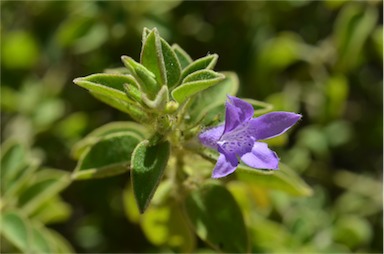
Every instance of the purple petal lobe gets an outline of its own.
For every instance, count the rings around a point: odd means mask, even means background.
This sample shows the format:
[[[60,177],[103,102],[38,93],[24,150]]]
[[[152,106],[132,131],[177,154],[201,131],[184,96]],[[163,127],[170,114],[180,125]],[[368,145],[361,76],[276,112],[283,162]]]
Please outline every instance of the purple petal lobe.
[[[233,166],[226,158],[223,154],[220,154],[215,167],[212,174],[212,178],[219,178],[224,177],[234,172],[236,168],[236,166]]]
[[[279,135],[285,132],[297,122],[301,117],[302,115],[288,112],[272,112],[250,120],[247,132],[257,140],[261,140],[271,138]]]
[[[217,149],[217,143],[222,135],[224,130],[224,125],[220,125],[220,126],[215,127],[204,131],[199,134],[199,139],[202,144],[208,147],[215,149]]]
[[[233,105],[227,101],[226,106],[225,127],[224,132],[225,133],[229,132],[234,129],[241,123],[240,121],[238,109]]]
[[[253,106],[249,103],[236,97],[231,96],[227,96],[232,104],[238,109],[239,118],[240,122],[243,122],[249,120],[253,117],[254,111]]]
[[[279,160],[276,154],[276,153],[269,149],[266,143],[256,142],[255,143],[251,152],[243,155],[240,159],[247,165],[254,168],[271,169],[277,169]]]

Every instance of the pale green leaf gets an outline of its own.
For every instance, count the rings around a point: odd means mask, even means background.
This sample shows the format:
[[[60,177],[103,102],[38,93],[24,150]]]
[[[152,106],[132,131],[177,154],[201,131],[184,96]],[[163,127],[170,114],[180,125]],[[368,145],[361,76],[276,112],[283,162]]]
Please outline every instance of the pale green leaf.
[[[218,55],[216,54],[211,54],[213,55],[208,55],[204,57],[198,59],[188,65],[182,72],[181,77],[181,81],[182,79],[184,84],[185,83],[184,78],[185,78],[189,75],[197,71],[206,69],[208,70],[212,70],[214,67],[218,59]]]
[[[161,40],[162,55],[164,59],[165,68],[167,79],[167,85],[170,89],[174,87],[178,84],[181,79],[181,66],[179,61],[176,55],[170,46],[165,40],[161,39],[160,42]]]
[[[126,102],[131,102],[126,95],[124,89],[124,84],[136,84],[136,81],[132,75],[113,74],[101,73],[98,74],[94,74],[84,77],[80,78],[76,78],[73,82],[78,85],[85,88],[91,92],[99,94]]]
[[[364,44],[373,31],[377,22],[378,16],[377,10],[372,6],[368,6],[365,8],[361,8],[360,4],[350,4],[341,10],[336,20],[334,30],[334,34],[333,38],[339,53],[336,66],[340,71],[349,71],[357,66]]]
[[[300,177],[297,173],[284,164],[280,163],[278,170],[264,170],[251,168],[243,164],[239,165],[236,171],[236,175],[238,179],[242,181],[247,183],[265,187],[266,188],[280,190],[296,196],[309,196],[313,193],[311,187],[306,184]]]
[[[42,230],[43,226],[39,225],[38,223],[34,223],[30,221],[30,232],[31,240],[32,242],[31,247],[28,251],[28,252],[35,253],[52,253],[53,251],[48,239],[44,234]]]
[[[15,181],[26,166],[26,148],[21,144],[14,141],[9,140],[2,144],[1,151],[1,168],[0,172],[1,180],[1,190],[3,194],[12,184]]]
[[[31,218],[32,218],[42,223],[46,224],[53,223],[62,222],[69,218],[70,215],[72,210],[71,211],[71,206],[63,201],[59,196],[54,196],[45,202],[41,204],[39,208],[32,214],[31,213]]]
[[[132,74],[135,78],[139,84],[142,91],[146,93],[151,99],[155,97],[158,91],[161,87],[161,83],[157,83],[155,74],[153,73],[144,66],[142,64],[138,63],[130,57],[126,56],[122,56],[121,58],[125,66]]]
[[[160,111],[164,109],[169,100],[168,86],[162,86],[162,87],[156,96],[154,100],[149,99],[145,94],[143,94],[142,99],[145,104],[150,108]]]
[[[148,115],[146,111],[141,107],[137,105],[113,98],[100,94],[91,92],[92,95],[99,100],[125,113],[129,114],[132,118],[138,122],[143,122],[147,120],[148,120]]]
[[[42,205],[42,204],[56,195],[70,184],[70,180],[69,173],[64,171],[51,169],[44,169],[37,172],[34,176],[34,180],[30,182],[28,186],[23,190],[19,197],[18,202],[18,206],[22,208],[25,214],[31,214]]]
[[[26,220],[16,212],[12,212],[8,211],[9,212],[2,212],[0,215],[1,221],[1,225],[0,229],[1,231],[1,235],[4,237],[15,246],[20,250],[26,252],[29,250],[31,240],[29,230],[30,232],[29,226]]]
[[[217,84],[226,77],[224,75],[210,70],[201,70],[191,74],[184,79],[182,84],[172,91],[172,95],[175,100],[180,104],[184,102],[185,100],[199,92],[200,92],[212,86]]]
[[[195,236],[191,231],[182,209],[178,204],[173,202],[168,205],[150,207],[143,215],[141,222],[141,226],[144,233],[148,240],[153,244],[157,246],[166,246],[177,253],[191,253],[195,245]]]
[[[167,80],[166,69],[164,60],[162,52],[160,37],[158,33],[157,29],[153,29],[146,38],[142,45],[142,49],[140,57],[140,61],[142,65],[146,67],[148,70],[154,74],[158,82],[162,85],[167,85]]]
[[[51,245],[54,250],[54,253],[61,253],[66,254],[75,253],[75,252],[69,242],[61,235],[55,231],[48,228],[42,228],[41,230],[43,231],[45,238],[49,241]]]

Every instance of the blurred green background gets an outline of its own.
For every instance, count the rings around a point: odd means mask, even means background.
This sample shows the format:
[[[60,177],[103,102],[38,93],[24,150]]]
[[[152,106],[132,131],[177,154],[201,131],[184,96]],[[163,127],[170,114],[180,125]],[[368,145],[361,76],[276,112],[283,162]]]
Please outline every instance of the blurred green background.
[[[156,27],[168,42],[179,44],[195,59],[210,53],[218,53],[217,71],[233,70],[240,78],[240,96],[273,103],[275,110],[293,111],[303,114],[303,121],[288,135],[276,140],[277,151],[282,161],[298,172],[315,189],[312,197],[298,198],[276,191],[257,190],[256,206],[247,212],[256,218],[257,224],[251,226],[252,251],[257,252],[383,252],[382,185],[383,153],[383,6],[382,1],[244,1],[238,2],[148,1],[16,1],[1,1],[1,141],[15,139],[29,147],[42,158],[42,166],[55,168],[71,172],[77,163],[69,156],[72,145],[92,130],[107,122],[129,120],[127,116],[99,102],[86,91],[71,82],[74,78],[100,72],[107,68],[121,67],[120,55],[128,55],[138,60],[141,46],[141,34],[143,27]],[[156,246],[139,226],[126,219],[122,194],[129,180],[129,174],[105,179],[74,183],[64,190],[61,196],[68,206],[66,215],[47,226],[63,235],[77,252],[170,252],[166,246]],[[203,242],[198,242],[196,251],[209,251]]]

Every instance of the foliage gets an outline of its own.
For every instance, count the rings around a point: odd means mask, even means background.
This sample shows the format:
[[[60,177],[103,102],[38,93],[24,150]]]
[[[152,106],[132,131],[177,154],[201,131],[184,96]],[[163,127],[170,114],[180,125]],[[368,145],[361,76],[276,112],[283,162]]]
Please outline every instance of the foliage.
[[[209,248],[225,251],[244,250],[245,245],[251,252],[382,252],[382,4],[378,1],[302,1],[210,2],[152,1],[106,2],[100,1],[70,2],[23,2],[1,1],[2,36],[1,55],[1,133],[3,140],[2,157],[10,146],[22,146],[33,160],[45,157],[41,166],[31,163],[21,171],[13,171],[32,175],[25,187],[40,183],[60,175],[71,175],[72,180],[94,179],[90,181],[74,181],[58,196],[58,189],[43,203],[33,201],[22,191],[12,194],[12,200],[31,200],[26,208],[17,202],[4,201],[9,190],[2,185],[1,209],[2,221],[2,251],[59,250],[63,246],[48,239],[65,237],[77,252],[213,252]],[[229,178],[219,182],[208,180],[217,155],[211,151],[196,149],[196,143],[192,142],[202,126],[213,126],[223,121],[225,94],[248,97],[258,115],[274,110],[297,112],[303,114],[303,121],[292,132],[267,141],[279,155],[283,163],[274,174],[243,167]],[[129,167],[135,161],[136,176],[155,175],[152,185],[144,188],[129,181]],[[167,148],[169,142],[170,154],[164,171],[153,172],[150,165],[164,165],[164,161],[156,159],[154,151],[166,154],[166,150],[152,148],[155,143]],[[144,34],[145,49],[140,60],[124,56],[122,68],[119,60],[121,55],[138,56],[143,27],[157,27],[159,34],[150,28]],[[230,243],[218,230],[229,232],[232,227],[238,232]],[[91,91],[96,100],[81,88],[70,83],[75,77],[86,76],[75,82]],[[139,204],[144,213],[140,214],[135,199],[140,191],[146,193]],[[174,125],[175,118],[180,119],[182,111],[190,117]],[[160,46],[162,50],[154,62],[151,56]],[[229,213],[238,223],[226,222]],[[27,248],[23,240],[28,238],[33,244]],[[168,45],[166,41],[175,42],[182,46]],[[135,154],[134,159],[121,153]],[[69,218],[69,204],[74,212]],[[187,179],[183,186],[174,185]],[[178,160],[180,150],[184,160]],[[212,200],[211,193],[219,197]],[[212,214],[203,212],[206,207]],[[175,146],[182,139],[181,147]],[[244,239],[244,227],[248,236]],[[149,164],[142,163],[146,157]]]
[[[72,252],[72,248],[62,236],[51,229],[47,228],[44,224],[56,223],[67,219],[70,215],[71,210],[70,206],[61,199],[57,194],[69,185],[70,181],[69,174],[60,170],[45,168],[39,169],[41,159],[21,144],[10,140],[2,145],[1,164],[1,220],[2,224],[0,233],[5,240],[2,245],[2,250],[6,252],[13,252],[18,249],[24,252],[46,252],[65,253]]]
[[[247,233],[241,211],[231,193],[220,185],[209,185],[209,175],[202,175],[203,167],[195,168],[195,163],[203,158],[210,160],[215,157],[202,149],[197,142],[196,136],[207,125],[201,125],[196,117],[204,117],[206,122],[211,123],[223,116],[225,93],[212,93],[219,89],[214,86],[226,86],[235,93],[238,86],[235,74],[231,72],[228,77],[212,70],[217,60],[217,55],[209,55],[194,61],[181,47],[176,45],[170,46],[159,34],[156,28],[151,30],[144,28],[142,39],[143,43],[140,62],[136,62],[132,58],[123,56],[122,60],[127,69],[118,68],[111,73],[93,74],[89,76],[75,79],[74,83],[85,88],[98,99],[128,114],[140,124],[129,122],[124,123],[128,128],[112,123],[95,131],[98,135],[90,143],[81,139],[80,143],[87,143],[87,147],[78,155],[79,161],[73,176],[74,180],[110,176],[130,170],[132,190],[140,213],[144,213],[162,182],[171,182],[167,191],[174,194],[163,196],[161,202],[167,204],[171,203],[182,210],[182,215],[177,217],[181,224],[185,227],[190,223],[198,236],[217,250],[227,252],[247,252],[249,248]],[[292,171],[286,174],[286,167],[280,167],[279,173],[260,171],[261,179],[265,178],[264,187],[285,190],[291,188],[296,195],[310,195],[310,188]],[[190,242],[194,242],[192,233],[188,233],[188,237],[184,237],[183,241],[173,242],[170,238],[175,236],[170,233],[164,241],[153,241],[154,244],[170,244],[170,248],[177,250],[192,251],[194,247]],[[204,115],[195,108],[213,108],[217,103],[220,109],[216,114]],[[268,105],[253,101],[257,108],[256,114],[261,110],[266,110]],[[185,158],[192,157],[194,152],[202,157],[195,156],[195,160],[186,162]],[[152,219],[164,216],[162,212],[152,213]],[[259,171],[242,166],[238,170]],[[221,217],[217,217],[220,211],[228,211]],[[145,218],[140,224],[144,232]],[[211,165],[206,164],[206,171],[210,171]],[[165,170],[173,172],[164,176]],[[219,200],[227,200],[221,206]],[[186,227],[180,232],[188,232]],[[167,163],[174,160],[174,165]],[[135,134],[131,129],[135,126]],[[187,167],[195,169],[187,171]],[[117,129],[109,128],[116,125]],[[224,234],[229,239],[223,239]],[[225,229],[226,233],[220,233]]]

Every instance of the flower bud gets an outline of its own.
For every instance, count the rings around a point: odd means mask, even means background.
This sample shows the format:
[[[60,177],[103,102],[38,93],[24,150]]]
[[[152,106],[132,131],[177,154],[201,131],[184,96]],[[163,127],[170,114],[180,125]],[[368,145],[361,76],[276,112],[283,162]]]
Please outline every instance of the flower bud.
[[[175,112],[179,107],[179,103],[175,101],[170,101],[166,104],[165,111],[166,113],[171,114]]]

